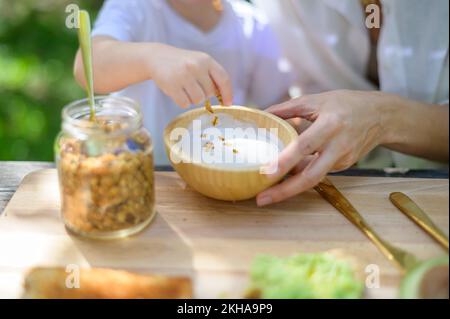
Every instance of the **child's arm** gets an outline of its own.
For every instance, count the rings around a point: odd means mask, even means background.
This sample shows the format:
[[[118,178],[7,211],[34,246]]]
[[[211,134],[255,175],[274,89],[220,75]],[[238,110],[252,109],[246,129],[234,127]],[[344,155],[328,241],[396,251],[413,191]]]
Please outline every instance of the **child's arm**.
[[[231,81],[226,70],[207,54],[200,52],[184,50],[158,43],[143,43],[118,41],[113,38],[105,36],[98,36],[93,38],[94,91],[103,94],[120,90],[132,84],[152,79],[160,89],[180,106],[185,108],[192,104],[198,104],[220,93],[225,105],[232,105],[232,88]],[[78,51],[74,65],[74,75],[78,82],[84,87],[85,81],[81,55]]]

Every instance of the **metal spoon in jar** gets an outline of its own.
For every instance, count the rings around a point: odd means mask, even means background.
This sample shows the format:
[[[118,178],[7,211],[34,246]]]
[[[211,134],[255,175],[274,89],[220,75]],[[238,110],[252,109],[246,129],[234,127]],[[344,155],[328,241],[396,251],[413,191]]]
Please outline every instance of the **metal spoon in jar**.
[[[89,13],[84,10],[79,10],[79,21],[78,36],[82,57],[86,82],[86,90],[88,97],[90,108],[90,121],[95,121],[95,106],[93,78],[92,57],[91,31],[91,27]]]

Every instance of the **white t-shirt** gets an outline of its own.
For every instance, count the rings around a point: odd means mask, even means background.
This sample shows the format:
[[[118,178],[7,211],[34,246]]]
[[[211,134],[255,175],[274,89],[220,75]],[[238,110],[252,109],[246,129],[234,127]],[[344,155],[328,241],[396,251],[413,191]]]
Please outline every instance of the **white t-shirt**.
[[[255,5],[265,12],[279,38],[285,52],[298,76],[298,80],[304,94],[308,94],[337,89],[364,90],[377,90],[375,86],[367,80],[367,70],[370,54],[370,40],[363,10],[360,0],[285,0],[281,1],[263,0],[254,0]],[[381,91],[397,94],[411,99],[428,103],[449,104],[449,0],[424,1],[420,0],[382,0],[383,23],[379,40],[377,54],[380,85]],[[364,167],[376,167],[431,168],[442,165],[425,160],[390,151],[379,147],[359,164]]]
[[[267,22],[251,5],[242,1],[224,1],[224,10],[219,23],[209,32],[205,33],[176,13],[165,0],[107,0],[100,12],[93,31],[93,36],[106,35],[121,41],[134,42],[159,42],[179,48],[206,52],[222,65],[230,75],[233,87],[234,105],[255,105],[262,108],[278,102],[286,95],[293,80],[288,66],[282,60],[279,47]],[[144,115],[144,124],[153,137],[155,162],[158,166],[169,163],[163,145],[163,130],[172,119],[185,111],[178,106],[151,81],[146,81],[131,86],[117,93],[134,99],[141,103]]]

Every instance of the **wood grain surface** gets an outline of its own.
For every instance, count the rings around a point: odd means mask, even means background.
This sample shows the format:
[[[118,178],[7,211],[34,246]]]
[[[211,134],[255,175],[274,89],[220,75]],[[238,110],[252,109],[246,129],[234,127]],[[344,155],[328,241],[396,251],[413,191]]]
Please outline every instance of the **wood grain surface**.
[[[67,234],[59,215],[59,195],[55,169],[37,171],[26,176],[0,218],[0,298],[15,298],[20,296],[23,274],[32,266],[64,266],[75,264],[84,267],[109,267],[144,273],[182,274],[191,276],[194,281],[195,296],[199,298],[241,297],[247,285],[247,272],[254,256],[261,254],[272,254],[283,256],[303,252],[317,252],[337,249],[359,259],[363,272],[367,265],[376,265],[380,272],[380,287],[365,290],[368,298],[395,298],[401,276],[399,271],[348,221],[312,190],[283,203],[266,208],[257,208],[253,201],[230,203],[208,199],[193,191],[173,172],[156,173],[157,216],[150,226],[141,233],[129,239],[113,241],[90,241]],[[397,191],[405,192],[420,205],[447,235],[449,227],[449,180],[397,178],[339,177],[330,178],[381,236],[402,248],[407,249],[423,259],[445,254],[444,250],[391,204],[388,198],[390,192]]]
[[[31,172],[41,169],[51,168],[54,167],[54,164],[49,162],[40,162],[18,161],[0,161],[0,216],[10,199],[13,195],[20,183],[25,176]]]

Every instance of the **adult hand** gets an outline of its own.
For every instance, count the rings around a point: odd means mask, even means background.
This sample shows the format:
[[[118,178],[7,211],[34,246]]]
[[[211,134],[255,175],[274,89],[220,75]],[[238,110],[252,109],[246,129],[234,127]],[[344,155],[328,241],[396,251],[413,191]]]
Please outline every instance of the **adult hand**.
[[[289,172],[293,174],[281,183],[257,195],[257,205],[262,206],[278,202],[305,191],[317,185],[325,176],[328,172],[347,169],[374,148],[385,141],[387,130],[383,127],[385,122],[383,118],[385,115],[380,102],[385,98],[383,93],[375,92],[345,91],[333,91],[325,93],[300,97],[279,105],[273,106],[266,110],[284,119],[301,118],[314,122],[298,138],[281,152],[277,162],[271,164],[266,171],[275,173],[269,175],[269,179],[283,176]]]

